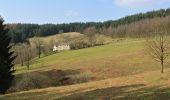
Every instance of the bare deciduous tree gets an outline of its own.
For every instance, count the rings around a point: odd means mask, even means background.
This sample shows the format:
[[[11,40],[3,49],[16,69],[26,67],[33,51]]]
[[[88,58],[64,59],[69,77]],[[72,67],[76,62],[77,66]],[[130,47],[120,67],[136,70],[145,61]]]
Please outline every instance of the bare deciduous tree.
[[[16,52],[17,57],[15,61],[16,63],[20,63],[22,67],[23,65],[24,67],[24,57],[23,44],[22,43],[18,43],[20,44],[16,44],[14,47],[14,51]]]
[[[43,44],[43,40],[39,38],[33,38],[33,42],[37,50],[38,56],[38,58],[40,58],[42,53],[42,49],[41,51]]]
[[[98,33],[95,27],[89,27],[91,28],[87,28],[83,33],[87,36],[88,40],[89,41],[91,46],[94,46],[95,45],[97,40],[96,39],[96,34]]]
[[[28,71],[30,67],[30,61],[33,57],[34,52],[33,54],[33,48],[28,44],[23,44],[24,58]]]
[[[160,62],[161,66],[161,73],[165,72],[164,71],[164,64],[167,57],[169,53],[168,49],[169,47],[167,38],[166,34],[162,33],[158,34],[155,38],[156,39],[147,40],[147,44],[148,52],[150,55],[155,61]]]

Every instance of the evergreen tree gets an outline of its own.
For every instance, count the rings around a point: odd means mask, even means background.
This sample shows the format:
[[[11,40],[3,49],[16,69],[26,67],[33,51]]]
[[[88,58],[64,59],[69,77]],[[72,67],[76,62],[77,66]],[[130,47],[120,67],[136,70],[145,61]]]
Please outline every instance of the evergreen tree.
[[[13,73],[14,73],[14,69],[11,68],[14,68],[13,65],[14,67],[13,63],[12,63],[15,58],[16,57],[12,55],[15,53],[10,51],[11,47],[10,45],[11,39],[8,35],[8,30],[4,24],[3,25],[4,19],[3,21],[2,17],[0,17],[0,94],[4,94],[6,91],[10,86],[12,82],[14,76]]]

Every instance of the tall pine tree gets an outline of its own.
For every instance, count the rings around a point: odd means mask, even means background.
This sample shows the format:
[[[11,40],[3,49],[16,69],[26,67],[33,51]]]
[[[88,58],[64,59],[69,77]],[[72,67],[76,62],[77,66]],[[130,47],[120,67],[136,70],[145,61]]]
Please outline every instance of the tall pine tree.
[[[10,86],[12,82],[14,75],[13,77],[14,70],[12,70],[13,66],[14,66],[13,63],[12,63],[15,58],[16,57],[12,55],[15,53],[11,51],[11,47],[10,45],[11,39],[8,35],[8,30],[4,24],[3,23],[4,21],[2,17],[0,17],[0,94],[4,94],[6,91]]]

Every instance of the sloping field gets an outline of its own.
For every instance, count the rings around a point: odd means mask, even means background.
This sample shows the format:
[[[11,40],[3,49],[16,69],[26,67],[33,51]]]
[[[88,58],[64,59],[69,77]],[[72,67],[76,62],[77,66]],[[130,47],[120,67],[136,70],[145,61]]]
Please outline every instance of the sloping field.
[[[30,38],[29,40],[31,45],[34,46],[36,42],[39,42],[37,41],[41,42],[42,45],[47,46],[47,47],[52,46],[52,47],[58,43],[62,43],[60,42],[71,44],[76,42],[74,41],[82,41],[86,43],[90,43],[89,42],[87,35],[76,32],[71,32],[67,33],[63,33],[49,36],[45,37],[38,37]],[[96,34],[95,36],[96,44],[106,44],[111,43],[113,39],[111,37],[100,34]]]
[[[62,36],[67,36],[71,38],[73,38],[78,37],[83,35],[83,34],[76,32],[71,32],[69,33],[64,33],[50,36],[44,37],[39,37],[39,38],[48,43],[52,41],[52,40],[61,39],[64,37]],[[32,39],[33,39],[35,38],[31,38],[30,40],[32,43]]]
[[[44,89],[34,90],[10,94],[4,96],[0,96],[0,100],[31,100],[29,99],[36,100],[169,100],[170,96],[170,79],[169,74],[170,76],[170,70],[166,68],[166,72],[163,74],[160,73],[160,71],[152,71],[145,73],[135,75],[131,75],[123,77],[117,78],[113,78],[99,81],[91,82],[80,84],[67,86],[47,88]]]
[[[117,77],[135,74],[148,71],[155,70],[159,69],[160,68],[158,64],[149,57],[148,56],[145,51],[146,51],[144,46],[145,44],[144,40],[140,39],[140,40],[131,39],[127,39],[117,42],[117,41],[111,44],[84,49],[78,50],[69,51],[58,53],[45,57],[38,59],[33,60],[29,71],[27,69],[24,65],[24,67],[17,66],[16,69],[16,73],[21,73],[36,71],[46,71],[55,69],[58,70],[72,70],[79,71],[79,74],[76,75],[76,77],[80,77],[91,78],[95,80]]]
[[[90,77],[94,79],[95,80],[109,78],[113,77],[117,77],[134,74],[140,73],[146,71],[154,70],[159,69],[159,65],[152,60],[146,55],[144,45],[144,40],[141,40],[128,39],[118,42],[114,42],[114,43],[102,46],[98,46],[96,47],[78,50],[69,51],[58,53],[45,57],[38,59],[33,60],[29,71],[27,69],[24,65],[24,67],[17,66],[16,69],[16,73],[21,73],[36,71],[46,71],[54,69],[59,70],[75,70],[80,72],[81,73],[76,76],[79,77]]]
[[[55,87],[42,89],[38,90],[33,90],[26,92],[22,92],[1,96],[0,99],[9,100],[19,100],[23,99],[28,100],[32,99],[37,100],[61,99],[62,100],[115,100],[113,99],[120,100],[166,100],[170,97],[168,94],[170,93],[169,88],[170,80],[169,76],[170,74],[170,70],[168,69],[169,63],[165,65],[166,70],[164,74],[160,74],[160,65],[150,58],[145,51],[145,41],[142,39],[124,39],[120,41],[115,39],[113,43],[107,45],[99,46],[94,47],[85,49],[69,51],[58,53],[38,59],[33,60],[29,71],[25,68],[27,67],[16,66],[16,75],[21,73],[30,72],[37,71],[42,72],[50,70],[71,70],[77,73],[69,77],[83,79],[85,83],[79,84],[80,82],[76,82],[77,84],[68,86]]]

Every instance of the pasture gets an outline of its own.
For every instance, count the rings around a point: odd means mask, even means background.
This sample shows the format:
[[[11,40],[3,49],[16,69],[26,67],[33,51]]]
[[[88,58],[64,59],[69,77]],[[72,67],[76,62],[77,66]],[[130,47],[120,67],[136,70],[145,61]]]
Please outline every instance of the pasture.
[[[165,73],[163,74],[160,73],[160,65],[147,55],[145,44],[145,39],[131,39],[127,38],[120,41],[116,40],[118,39],[113,40],[113,43],[101,46],[99,46],[83,49],[78,50],[66,51],[58,53],[37,59],[32,60],[31,63],[30,70],[27,70],[26,66],[21,67],[20,65],[16,65],[16,75],[35,71],[42,72],[52,70],[69,70],[79,72],[68,77],[83,79],[85,83],[78,82],[74,84],[66,86],[54,87],[49,88],[32,90],[23,92],[24,91],[5,95],[0,97],[0,99],[5,100],[18,100],[22,99],[28,100],[33,99],[40,100],[45,99],[74,100],[119,100],[166,100],[170,97],[168,94],[170,93],[169,89],[169,85],[170,79],[168,76],[170,75],[170,71],[168,67],[170,63],[166,63],[165,67]]]

